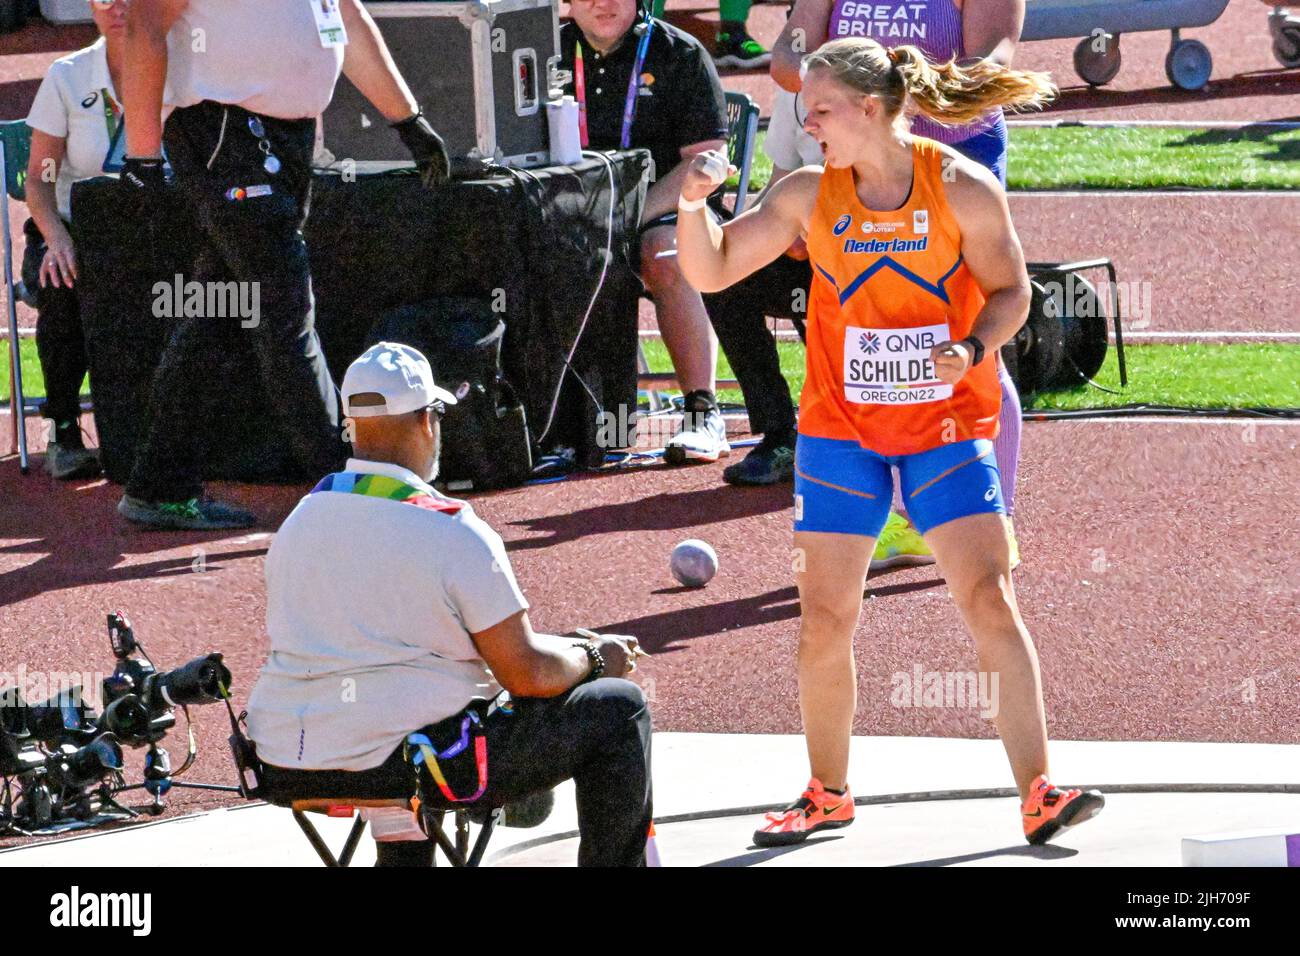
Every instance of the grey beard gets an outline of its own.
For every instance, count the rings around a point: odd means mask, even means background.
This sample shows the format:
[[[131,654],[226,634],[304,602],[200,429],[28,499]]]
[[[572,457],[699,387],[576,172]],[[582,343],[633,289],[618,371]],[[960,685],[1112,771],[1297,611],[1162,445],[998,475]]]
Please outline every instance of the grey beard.
[[[433,458],[426,481],[430,484],[434,483],[438,477],[441,448],[441,436],[439,427],[439,433],[435,441]]]

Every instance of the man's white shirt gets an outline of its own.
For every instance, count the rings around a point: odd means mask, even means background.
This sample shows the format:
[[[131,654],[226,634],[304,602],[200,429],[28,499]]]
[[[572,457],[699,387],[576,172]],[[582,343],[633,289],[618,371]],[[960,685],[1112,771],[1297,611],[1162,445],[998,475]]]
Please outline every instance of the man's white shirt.
[[[474,698],[493,698],[501,689],[473,644],[470,632],[480,632],[527,608],[499,535],[477,516],[469,504],[442,496],[409,470],[392,464],[350,459],[346,471],[389,476],[459,507],[454,513],[361,494],[321,491],[303,497],[277,533],[266,559],[267,625],[272,650],[248,702],[249,732],[263,761],[284,768],[362,770],[379,766],[410,732],[459,712]]]
[[[773,100],[772,113],[767,135],[764,140],[764,151],[777,167],[790,171],[809,165],[824,165],[824,155],[818,142],[802,128],[802,118],[807,114],[801,96],[777,86]]]
[[[287,119],[310,118],[322,113],[330,101],[344,61],[344,46],[323,47],[310,0],[190,0],[168,34],[167,109],[189,107],[205,100],[237,105],[259,115]],[[245,136],[247,131],[230,131]]]

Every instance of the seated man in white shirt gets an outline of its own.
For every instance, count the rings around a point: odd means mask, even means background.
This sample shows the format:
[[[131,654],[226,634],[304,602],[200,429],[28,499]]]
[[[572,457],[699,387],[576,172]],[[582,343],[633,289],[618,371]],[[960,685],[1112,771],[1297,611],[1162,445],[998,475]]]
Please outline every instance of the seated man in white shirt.
[[[635,638],[607,636],[585,641],[534,633],[501,539],[465,502],[445,497],[429,486],[436,473],[440,440],[439,418],[455,397],[435,385],[428,360],[410,346],[381,342],[356,359],[345,375],[342,391],[356,455],[342,472],[329,475],[296,506],[279,530],[266,558],[267,624],[272,650],[249,699],[248,723],[274,802],[313,797],[409,797],[416,777],[402,754],[407,736],[419,732],[448,753],[472,711],[486,741],[486,768],[472,745],[437,763],[443,795],[468,804],[500,805],[573,778],[577,792],[581,865],[643,865],[651,815],[650,714],[641,690],[623,677],[634,665]],[[378,843],[380,865],[430,865],[432,842]]]

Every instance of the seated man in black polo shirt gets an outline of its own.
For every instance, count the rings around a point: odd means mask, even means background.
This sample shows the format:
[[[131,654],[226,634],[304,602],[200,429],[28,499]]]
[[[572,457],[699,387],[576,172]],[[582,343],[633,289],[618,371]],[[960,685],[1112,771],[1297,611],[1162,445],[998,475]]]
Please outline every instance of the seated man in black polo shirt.
[[[574,75],[568,89],[579,101],[584,146],[591,149],[646,148],[653,154],[654,171],[641,222],[640,277],[655,301],[659,327],[685,397],[686,415],[680,432],[666,445],[667,462],[715,461],[730,450],[714,393],[717,343],[699,292],[685,280],[674,256],[658,258],[658,253],[675,248],[676,207],[681,181],[691,158],[701,151],[724,148],[728,129],[724,94],[710,55],[695,38],[648,14],[635,0],[571,0],[572,21],[561,27],[561,67]]]

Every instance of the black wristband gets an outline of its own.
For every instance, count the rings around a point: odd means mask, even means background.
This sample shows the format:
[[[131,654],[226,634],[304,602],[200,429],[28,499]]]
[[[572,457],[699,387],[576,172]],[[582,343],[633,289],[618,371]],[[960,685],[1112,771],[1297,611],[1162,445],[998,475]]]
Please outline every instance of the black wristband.
[[[974,354],[971,363],[972,367],[979,364],[983,359],[985,355],[985,345],[979,338],[973,335],[968,335],[961,343],[968,344],[972,349]]]
[[[161,157],[150,157],[146,158],[126,157],[123,162],[120,179],[126,185],[137,190],[151,190],[163,188],[166,184],[165,163]]]
[[[588,674],[579,684],[593,681],[601,678],[604,674],[606,665],[603,655],[591,640],[575,643],[585,651],[591,665],[591,670]]]

